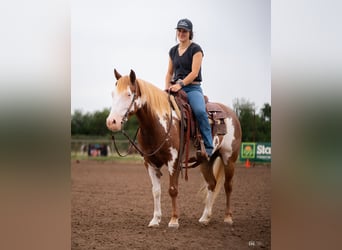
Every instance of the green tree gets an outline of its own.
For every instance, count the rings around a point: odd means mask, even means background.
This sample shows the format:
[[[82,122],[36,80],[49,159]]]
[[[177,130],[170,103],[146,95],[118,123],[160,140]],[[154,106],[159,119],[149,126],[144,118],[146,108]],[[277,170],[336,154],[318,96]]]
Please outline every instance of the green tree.
[[[109,132],[107,127],[106,126],[106,119],[108,116],[110,111],[108,110],[110,109],[105,109],[102,111],[97,111],[91,115],[89,133],[93,135],[98,135],[103,136],[108,134]]]
[[[110,135],[111,133],[106,126],[106,119],[110,113],[110,109],[104,109],[101,111],[96,111],[92,113],[88,112],[84,114],[80,110],[76,110],[72,115],[71,120],[71,135],[74,136],[78,135],[95,136],[103,136]],[[133,138],[138,128],[138,122],[135,116],[132,116],[125,125],[123,129],[129,134],[129,136]],[[118,138],[126,138],[122,135],[118,134]]]
[[[266,103],[265,103],[260,112],[260,121],[258,127],[258,131],[260,135],[260,139],[257,141],[267,142],[271,142],[271,108],[270,104]]]
[[[76,110],[72,116],[71,125],[71,134],[73,135],[77,134],[81,134],[82,132],[83,116],[82,112],[80,110]]]
[[[270,104],[266,103],[265,103],[263,107],[262,109],[261,107],[261,110],[260,114],[262,119],[266,121],[271,121],[271,108]]]
[[[242,130],[242,141],[256,141],[256,135],[257,137],[256,128],[255,104],[252,102],[243,98],[238,99],[237,97],[233,102],[233,107],[239,118]]]
[[[233,102],[233,107],[239,118],[241,124],[242,132],[242,141],[267,142],[271,142],[271,108],[270,104],[266,103],[264,105],[260,110],[260,114],[256,114],[255,105],[254,103],[247,100],[243,98],[240,99],[236,98]]]

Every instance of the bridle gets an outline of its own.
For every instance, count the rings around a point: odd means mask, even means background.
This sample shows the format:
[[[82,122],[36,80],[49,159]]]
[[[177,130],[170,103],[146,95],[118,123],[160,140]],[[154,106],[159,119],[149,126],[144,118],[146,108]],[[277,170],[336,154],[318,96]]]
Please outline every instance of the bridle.
[[[172,111],[172,106],[170,100],[170,91],[168,91],[168,98],[170,106],[170,119],[167,133],[166,133],[164,138],[163,138],[162,142],[153,152],[149,153],[145,152],[140,148],[139,147],[135,141],[140,128],[141,127],[138,127],[133,140],[129,136],[124,129],[126,123],[127,123],[130,110],[134,104],[135,101],[137,96],[135,91],[133,94],[133,97],[131,102],[121,121],[122,129],[117,132],[121,132],[127,139],[130,143],[129,149],[127,151],[124,155],[120,153],[115,141],[115,137],[113,133],[112,134],[112,140],[116,151],[120,157],[124,157],[128,155],[132,146],[144,157],[147,156],[151,156],[157,153],[164,145],[168,138],[170,133],[173,120]]]

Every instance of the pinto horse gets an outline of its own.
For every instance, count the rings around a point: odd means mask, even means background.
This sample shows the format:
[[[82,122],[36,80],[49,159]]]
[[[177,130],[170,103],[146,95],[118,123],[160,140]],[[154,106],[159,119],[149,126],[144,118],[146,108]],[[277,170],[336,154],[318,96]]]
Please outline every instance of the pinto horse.
[[[152,191],[154,202],[154,208],[153,217],[148,226],[153,227],[159,226],[162,217],[161,206],[161,184],[160,179],[162,174],[160,170],[163,165],[167,166],[169,177],[169,187],[168,191],[172,201],[172,212],[168,227],[179,228],[179,214],[177,200],[179,175],[181,170],[178,165],[179,152],[181,147],[180,142],[180,121],[175,112],[170,105],[167,93],[150,83],[141,79],[137,79],[133,69],[128,76],[121,76],[114,68],[114,74],[117,80],[112,95],[112,107],[109,115],[106,120],[106,124],[109,130],[114,131],[122,131],[123,125],[131,115],[135,115],[138,119],[139,129],[137,136],[139,147],[144,159],[144,164],[147,169],[149,175],[152,183]],[[238,119],[234,112],[229,108],[221,104],[219,104],[228,115],[225,121],[227,134],[221,135],[214,135],[214,151],[213,155],[209,161],[205,161],[199,166],[207,186],[201,189],[205,191],[205,205],[204,210],[199,222],[203,224],[208,224],[212,214],[212,208],[215,200],[222,186],[224,185],[226,196],[226,205],[224,221],[229,224],[233,223],[230,205],[230,197],[232,190],[232,180],[234,173],[234,165],[238,157],[241,141],[241,127]],[[195,146],[191,144],[189,151],[190,156],[196,155],[196,150]]]

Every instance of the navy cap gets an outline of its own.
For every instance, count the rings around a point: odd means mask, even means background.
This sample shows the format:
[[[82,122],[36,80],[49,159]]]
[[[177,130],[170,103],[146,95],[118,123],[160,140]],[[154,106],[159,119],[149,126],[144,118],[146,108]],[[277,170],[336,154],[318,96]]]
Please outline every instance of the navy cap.
[[[178,21],[176,29],[184,29],[188,31],[192,31],[193,26],[191,21],[188,19],[182,19]]]

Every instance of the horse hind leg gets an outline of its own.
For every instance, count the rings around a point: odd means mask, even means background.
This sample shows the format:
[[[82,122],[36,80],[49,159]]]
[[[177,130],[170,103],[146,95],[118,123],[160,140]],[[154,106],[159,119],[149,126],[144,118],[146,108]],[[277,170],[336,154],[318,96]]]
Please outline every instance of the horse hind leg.
[[[149,175],[152,183],[152,191],[154,202],[154,211],[152,220],[149,223],[148,227],[158,227],[161,220],[162,213],[161,210],[161,192],[160,175],[158,171],[153,166],[149,165],[147,166]]]
[[[203,186],[201,190],[205,197],[204,201],[205,205],[201,218],[200,217],[199,222],[205,225],[207,225],[210,221],[212,214],[212,209],[215,201],[218,195],[223,184],[224,173],[222,160],[218,157],[212,162],[202,165],[201,166],[202,173],[208,187]]]
[[[230,206],[230,198],[232,190],[232,181],[234,174],[235,163],[233,161],[229,160],[227,165],[225,165],[225,181],[224,185],[226,196],[226,208],[225,213],[224,222],[229,224],[230,225],[234,224],[233,223],[232,212]]]

